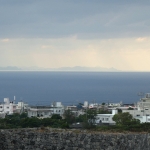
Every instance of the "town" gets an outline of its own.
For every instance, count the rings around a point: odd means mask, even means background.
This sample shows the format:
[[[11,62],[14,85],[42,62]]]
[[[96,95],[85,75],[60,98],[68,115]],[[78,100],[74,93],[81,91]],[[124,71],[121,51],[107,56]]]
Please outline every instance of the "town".
[[[3,101],[0,105],[0,118],[5,118],[6,115],[11,115],[15,113],[22,114],[22,113],[26,113],[29,118],[34,117],[41,118],[50,118],[53,116],[52,115],[56,114],[62,117],[63,118],[64,117],[64,113],[66,110],[70,110],[76,117],[86,114],[87,110],[98,110],[96,111],[101,110],[104,112],[110,112],[106,114],[102,113],[97,113],[95,119],[95,125],[102,125],[100,124],[107,125],[114,125],[117,123],[111,118],[120,111],[123,113],[127,112],[133,116],[133,118],[138,119],[139,119],[141,124],[142,123],[150,122],[150,93],[146,93],[144,97],[143,98],[141,97],[139,101],[133,104],[123,104],[122,102],[116,103],[104,103],[100,104],[96,103],[90,103],[89,105],[88,101],[86,101],[82,104],[80,103],[77,105],[64,106],[61,102],[54,102],[49,106],[30,106],[22,101],[15,104],[16,98],[14,95],[14,100],[9,100],[9,98],[4,98],[4,103]]]

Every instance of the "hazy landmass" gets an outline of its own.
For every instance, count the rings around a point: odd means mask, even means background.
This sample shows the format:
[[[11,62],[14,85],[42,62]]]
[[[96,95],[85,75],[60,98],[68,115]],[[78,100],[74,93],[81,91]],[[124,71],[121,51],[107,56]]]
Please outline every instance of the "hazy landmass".
[[[9,66],[5,67],[0,67],[0,71],[19,71],[20,70],[21,72],[22,69],[15,66]]]
[[[114,68],[110,68],[96,67],[83,67],[81,66],[69,67],[53,68],[45,68],[33,66],[31,67],[20,67],[12,66],[9,66],[5,67],[0,67],[0,71],[75,71],[75,72],[79,71],[83,72],[81,71],[85,72],[86,71],[105,72],[118,72],[121,71]]]

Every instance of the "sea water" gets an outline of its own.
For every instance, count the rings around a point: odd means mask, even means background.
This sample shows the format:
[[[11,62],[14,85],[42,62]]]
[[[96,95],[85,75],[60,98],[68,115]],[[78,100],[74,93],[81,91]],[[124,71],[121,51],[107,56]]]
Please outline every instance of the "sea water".
[[[0,72],[0,102],[3,102],[3,99],[7,97],[12,101],[16,95],[16,102],[23,101],[31,105],[49,105],[53,102],[58,101],[65,105],[70,105],[75,104],[82,103],[87,100],[90,104],[94,102],[99,103],[105,102],[106,103],[114,102],[133,103],[139,101],[140,97],[138,94],[140,92],[146,93],[150,93],[150,72]]]

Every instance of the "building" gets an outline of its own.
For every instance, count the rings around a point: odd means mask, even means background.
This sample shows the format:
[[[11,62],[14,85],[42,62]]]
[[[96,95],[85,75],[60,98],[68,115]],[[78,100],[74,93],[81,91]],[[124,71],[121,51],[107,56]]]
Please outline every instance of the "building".
[[[63,116],[64,112],[64,107],[61,102],[53,102],[51,106],[30,106],[27,111],[28,113],[28,117],[37,117],[46,118],[50,117],[54,114],[59,114],[57,115]]]
[[[52,114],[51,107],[49,106],[33,106],[29,107],[29,108],[27,112],[28,113],[28,117],[38,117],[47,118],[52,116]]]
[[[51,106],[51,110],[52,114],[57,114],[61,116],[63,116],[65,109],[64,104],[63,106],[61,102],[53,102]]]
[[[14,101],[10,101],[9,98],[4,98],[4,103],[1,103],[0,106],[0,113],[3,114],[8,115],[13,114],[14,110],[15,112],[16,105],[12,102]]]
[[[148,122],[150,122],[150,93],[146,93],[144,98],[141,98],[139,102],[137,102],[137,106],[132,110],[127,110],[129,109],[125,110],[122,110],[123,113],[126,112],[130,113],[135,119],[139,119],[141,123]]]
[[[1,115],[4,114],[3,116],[8,115],[10,115],[14,113],[18,113],[27,112],[28,106],[28,104],[26,104],[23,102],[18,102],[18,104],[15,104],[15,100],[11,101],[10,102],[9,98],[4,98],[4,102],[2,103],[0,103],[0,113]]]
[[[144,98],[141,98],[139,102],[137,104],[138,109],[142,110],[146,109],[149,110],[150,108],[150,93],[146,93]]]
[[[24,112],[28,112],[27,111],[29,107],[30,106],[26,103],[22,102],[18,102],[18,104],[16,104],[15,112],[17,113],[21,113],[20,114]]]
[[[112,110],[112,114],[97,114],[95,122],[97,125],[103,124],[112,125],[116,124],[114,120],[113,122],[113,119],[112,119],[114,115],[118,113],[118,110],[114,110],[116,109]]]

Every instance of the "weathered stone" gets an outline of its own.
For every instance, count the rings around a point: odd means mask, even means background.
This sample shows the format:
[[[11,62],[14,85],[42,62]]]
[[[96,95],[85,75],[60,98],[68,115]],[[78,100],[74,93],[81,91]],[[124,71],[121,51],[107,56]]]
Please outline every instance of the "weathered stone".
[[[32,149],[39,150],[88,150],[150,150],[150,134],[146,133],[127,133],[129,134],[121,133],[106,134],[104,133],[90,133],[86,131],[80,130],[82,131],[70,130],[58,130],[49,128],[49,129],[41,131],[42,130],[34,129],[22,129],[0,130],[0,150],[32,150]]]

